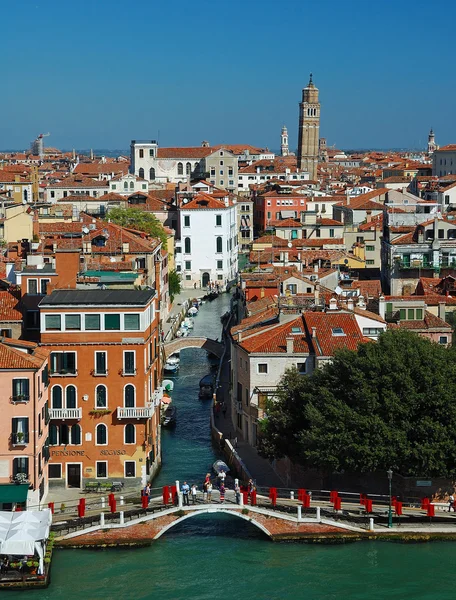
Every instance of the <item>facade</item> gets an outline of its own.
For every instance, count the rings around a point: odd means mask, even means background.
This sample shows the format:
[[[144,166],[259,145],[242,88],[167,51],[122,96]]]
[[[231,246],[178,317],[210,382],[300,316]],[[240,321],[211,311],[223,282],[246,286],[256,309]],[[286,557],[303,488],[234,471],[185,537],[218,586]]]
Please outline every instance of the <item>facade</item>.
[[[101,181],[78,175],[66,178],[62,180],[53,182],[48,184],[45,189],[44,201],[53,203],[69,196],[76,195],[93,196],[91,197],[97,198],[109,192],[109,183],[106,181]]]
[[[29,483],[29,488],[25,499],[16,499],[20,502],[26,499],[28,506],[37,506],[46,495],[48,486],[47,471],[47,464],[49,456],[48,439],[48,356],[46,351],[34,344],[21,343],[15,340],[7,340],[7,343],[0,343],[0,379],[2,415],[1,423],[2,433],[0,437],[0,484],[11,483]],[[3,505],[3,509],[12,509]]]
[[[300,110],[299,117],[298,146],[298,169],[309,172],[311,181],[317,181],[317,170],[319,151],[319,137],[320,113],[319,92],[313,82],[311,73],[308,86],[302,90],[302,101],[299,106]]]
[[[289,154],[289,148],[288,133],[285,124],[282,128],[281,135],[281,156],[288,156]]]
[[[126,486],[141,486],[157,469],[161,460],[159,406],[159,322],[158,299],[156,290],[68,290],[58,289],[40,301],[41,345],[50,352],[50,378],[49,398],[50,406],[50,455],[49,476],[50,486],[82,488],[87,481],[120,481]]]
[[[210,282],[222,287],[235,278],[238,266],[238,242],[237,205],[230,200],[228,195],[222,198],[215,197],[211,194],[199,193],[181,199],[179,215],[180,242],[176,246],[176,253],[175,258],[177,271],[181,273],[183,288],[206,288]]]
[[[240,252],[244,252],[248,251],[253,240],[253,228],[254,202],[248,199],[242,199],[237,206],[238,233],[239,249]]]
[[[450,144],[434,150],[432,157],[433,161],[432,171],[432,175],[441,177],[442,176],[456,174],[456,144]]]

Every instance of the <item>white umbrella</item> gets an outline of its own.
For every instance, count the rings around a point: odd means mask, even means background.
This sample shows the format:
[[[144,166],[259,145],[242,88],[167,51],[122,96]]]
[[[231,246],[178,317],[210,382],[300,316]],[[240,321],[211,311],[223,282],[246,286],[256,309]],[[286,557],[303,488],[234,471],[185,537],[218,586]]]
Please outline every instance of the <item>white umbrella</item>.
[[[12,522],[13,526],[16,523],[32,523],[39,524],[41,521],[39,515],[38,517],[37,511],[22,511],[13,513]]]
[[[33,535],[21,529],[9,530],[6,538],[1,545],[1,550],[2,554],[23,555],[34,555],[35,549],[35,539]]]

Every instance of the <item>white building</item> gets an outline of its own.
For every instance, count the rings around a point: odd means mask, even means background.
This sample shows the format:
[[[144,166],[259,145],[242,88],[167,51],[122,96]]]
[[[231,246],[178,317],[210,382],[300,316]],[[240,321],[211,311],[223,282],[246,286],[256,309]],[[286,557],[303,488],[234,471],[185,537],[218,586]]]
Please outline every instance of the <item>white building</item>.
[[[223,286],[237,275],[238,249],[237,205],[230,200],[228,196],[220,198],[207,193],[189,194],[189,195],[180,199],[179,220],[180,241],[176,243],[176,270],[182,275],[182,284],[184,288],[206,288],[210,282]]]

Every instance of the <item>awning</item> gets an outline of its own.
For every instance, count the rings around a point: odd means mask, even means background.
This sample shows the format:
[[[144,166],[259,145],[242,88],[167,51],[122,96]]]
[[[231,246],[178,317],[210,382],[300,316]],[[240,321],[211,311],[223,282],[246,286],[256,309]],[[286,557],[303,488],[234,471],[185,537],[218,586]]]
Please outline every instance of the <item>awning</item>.
[[[21,503],[26,501],[29,487],[29,484],[0,484],[0,504],[5,503]]]

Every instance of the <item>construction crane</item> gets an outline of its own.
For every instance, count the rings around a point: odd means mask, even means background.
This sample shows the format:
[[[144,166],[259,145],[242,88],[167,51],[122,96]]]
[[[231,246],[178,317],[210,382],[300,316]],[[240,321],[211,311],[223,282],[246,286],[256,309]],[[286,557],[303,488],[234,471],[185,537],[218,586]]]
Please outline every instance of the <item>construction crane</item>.
[[[32,154],[37,155],[42,159],[44,156],[44,147],[43,138],[46,137],[50,136],[50,133],[43,134],[41,132],[34,141],[31,146]]]

